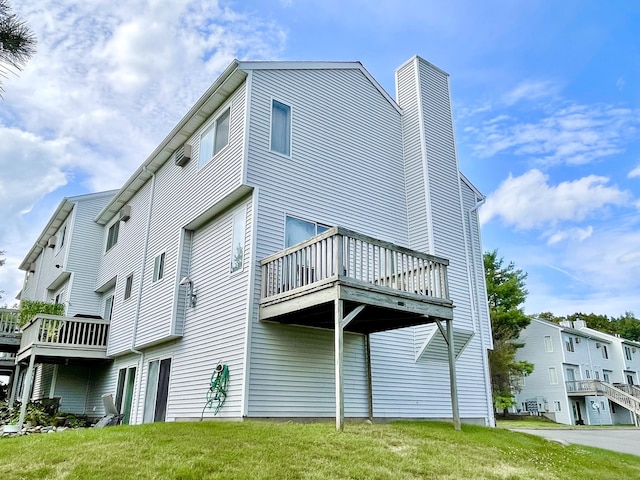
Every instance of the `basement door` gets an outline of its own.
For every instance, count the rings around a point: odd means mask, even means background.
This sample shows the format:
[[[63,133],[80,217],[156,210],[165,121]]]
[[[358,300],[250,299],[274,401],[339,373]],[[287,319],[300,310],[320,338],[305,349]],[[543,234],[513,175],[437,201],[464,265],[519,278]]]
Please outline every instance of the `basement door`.
[[[171,358],[160,360],[156,360],[149,363],[143,422],[145,423],[160,422],[165,422],[170,372]]]

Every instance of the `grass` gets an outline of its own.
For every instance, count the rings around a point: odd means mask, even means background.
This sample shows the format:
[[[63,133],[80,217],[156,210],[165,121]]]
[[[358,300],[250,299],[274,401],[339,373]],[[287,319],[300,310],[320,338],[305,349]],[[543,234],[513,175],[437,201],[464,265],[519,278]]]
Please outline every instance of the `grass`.
[[[347,424],[343,433],[336,432],[333,425],[328,423],[300,424],[249,421],[241,423],[216,422],[155,424],[78,430],[0,439],[0,459],[3,480],[58,479],[283,479],[513,479],[640,478],[640,457],[573,445],[567,447],[536,437],[501,429],[467,426],[457,433],[449,423],[427,422],[402,422],[390,424]]]

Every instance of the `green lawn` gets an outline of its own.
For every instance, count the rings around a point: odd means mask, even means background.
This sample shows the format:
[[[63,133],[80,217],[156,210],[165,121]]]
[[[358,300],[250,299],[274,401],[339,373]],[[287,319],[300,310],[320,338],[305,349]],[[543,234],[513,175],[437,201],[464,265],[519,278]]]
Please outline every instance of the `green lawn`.
[[[1,479],[20,479],[280,479],[511,479],[640,478],[640,457],[578,446],[565,447],[540,438],[499,429],[465,426],[457,433],[449,423],[423,422],[404,422],[374,425],[347,423],[344,433],[337,433],[331,423],[299,424],[248,421],[241,423],[219,422],[154,424],[78,430],[0,439]]]

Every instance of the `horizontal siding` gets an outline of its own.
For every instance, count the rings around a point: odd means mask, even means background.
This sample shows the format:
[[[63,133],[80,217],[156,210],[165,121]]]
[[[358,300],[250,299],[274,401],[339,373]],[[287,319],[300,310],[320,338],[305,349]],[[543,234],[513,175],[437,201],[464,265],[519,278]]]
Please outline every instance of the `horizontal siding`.
[[[177,418],[199,418],[205,404],[211,376],[218,362],[225,364],[229,367],[230,378],[226,402],[217,417],[241,417],[246,318],[248,295],[249,261],[251,254],[252,203],[248,201],[222,214],[208,225],[194,232],[192,243],[189,275],[194,284],[197,301],[196,308],[187,308],[184,323],[184,337],[174,346],[167,416],[169,420]],[[230,273],[233,215],[244,207],[247,211],[243,271]],[[205,417],[213,417],[213,410],[207,409],[204,413]]]
[[[250,112],[250,128],[247,176],[249,184],[259,189],[256,261],[284,248],[284,221],[287,214],[330,225],[340,225],[372,236],[404,245],[408,243],[401,136],[401,117],[395,108],[384,99],[361,72],[355,70],[338,70],[254,71],[252,76]],[[256,301],[253,313],[248,412],[249,416],[335,416],[333,350],[332,332],[259,323]],[[368,416],[362,337],[345,337],[345,415],[350,416]],[[292,106],[292,155],[288,158],[269,152],[271,98]],[[255,280],[257,293],[260,279],[258,274]]]
[[[87,394],[90,385],[91,367],[75,365],[71,366],[59,365],[54,395],[56,397],[60,397],[60,411],[65,413],[86,414]]]

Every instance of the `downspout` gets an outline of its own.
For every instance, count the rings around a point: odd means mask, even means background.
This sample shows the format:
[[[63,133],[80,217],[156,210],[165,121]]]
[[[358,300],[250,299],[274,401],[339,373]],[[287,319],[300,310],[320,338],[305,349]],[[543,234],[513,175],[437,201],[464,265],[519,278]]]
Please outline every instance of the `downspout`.
[[[148,250],[153,203],[155,191],[155,183],[156,177],[154,173],[149,171],[145,165],[143,171],[151,174],[151,188],[148,207],[147,218],[147,223],[145,228],[143,254],[139,280],[137,300],[132,333],[131,343],[129,351],[140,356],[138,363],[137,374],[137,390],[135,406],[135,417],[132,415],[129,416],[137,419],[141,394],[141,384],[142,370],[144,363],[144,352],[140,351],[135,348],[137,337],[137,333],[140,310],[141,310],[142,291],[147,258],[148,254]]]

